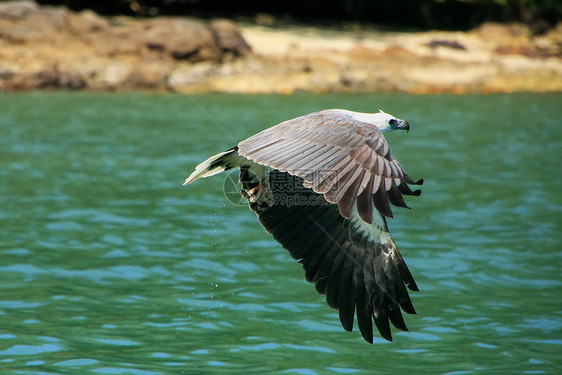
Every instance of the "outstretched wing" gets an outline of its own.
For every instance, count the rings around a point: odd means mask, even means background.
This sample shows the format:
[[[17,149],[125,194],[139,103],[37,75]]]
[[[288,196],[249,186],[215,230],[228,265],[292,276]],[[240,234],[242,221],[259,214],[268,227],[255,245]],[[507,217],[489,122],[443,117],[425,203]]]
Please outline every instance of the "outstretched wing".
[[[407,330],[401,312],[415,313],[407,289],[418,291],[416,284],[387,229],[385,216],[392,217],[391,204],[406,207],[402,195],[420,195],[420,190],[412,191],[407,184],[421,184],[422,180],[416,182],[410,178],[390,152],[389,146],[382,134],[375,126],[356,120],[348,112],[337,110],[326,110],[281,123],[239,143],[238,147],[212,157],[200,164],[185,183],[190,183],[201,177],[206,177],[236,166],[240,166],[244,192],[250,197],[250,206],[258,215],[260,222],[290,254],[304,266],[307,281],[314,283],[318,292],[326,295],[327,304],[338,310],[342,326],[351,332],[355,314],[361,334],[369,342],[373,342],[373,321],[383,337],[391,341],[390,322],[399,329]],[[269,179],[269,187],[261,181],[266,175]],[[273,169],[264,174],[263,165]],[[372,201],[380,214],[374,212]]]
[[[349,219],[342,217],[338,211],[337,205],[326,201],[322,196],[305,187],[302,179],[274,169],[269,176],[273,204],[250,203],[250,207],[258,214],[260,222],[291,255],[304,266],[307,281],[314,283],[318,292],[326,295],[327,304],[338,310],[342,326],[348,331],[352,331],[354,315],[356,314],[360,331],[366,341],[373,343],[373,321],[383,337],[388,340],[392,340],[389,321],[398,329],[407,330],[400,309],[408,313],[415,312],[406,288],[417,291],[417,286],[388,231],[384,218],[377,214],[373,225],[368,224],[355,214]]]
[[[374,126],[354,119],[344,112],[336,110],[325,110],[287,121],[265,130],[239,143],[239,154],[255,162],[303,178],[305,187],[311,187],[316,193],[323,194],[328,202],[337,203],[339,211],[345,218],[350,219],[356,202],[359,216],[368,223],[373,223],[373,204],[382,215],[392,217],[391,204],[407,208],[402,195],[420,195],[420,190],[412,191],[407,184],[422,184],[422,180],[415,182],[403,169],[397,160],[392,156],[388,144],[381,131]]]

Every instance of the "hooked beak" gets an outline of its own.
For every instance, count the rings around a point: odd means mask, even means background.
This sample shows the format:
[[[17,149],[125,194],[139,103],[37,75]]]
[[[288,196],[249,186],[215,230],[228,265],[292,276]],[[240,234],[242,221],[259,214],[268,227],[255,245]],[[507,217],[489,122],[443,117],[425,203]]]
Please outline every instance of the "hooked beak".
[[[408,132],[409,132],[410,127],[408,122],[404,120],[400,120],[400,121],[396,129],[400,129],[405,130]]]

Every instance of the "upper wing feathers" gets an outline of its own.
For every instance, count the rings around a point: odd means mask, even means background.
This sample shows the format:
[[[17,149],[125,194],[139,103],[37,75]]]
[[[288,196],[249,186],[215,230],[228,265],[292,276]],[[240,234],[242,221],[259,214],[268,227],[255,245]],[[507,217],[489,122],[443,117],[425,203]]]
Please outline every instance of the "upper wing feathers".
[[[333,110],[328,110],[314,113],[284,122],[261,132],[239,143],[239,153],[250,160],[304,178],[304,187],[309,187],[321,194],[330,202],[339,204],[341,214],[349,219],[355,203],[367,222],[373,222],[367,206],[373,204],[366,199],[356,200],[367,185],[371,186],[376,207],[382,215],[392,217],[391,205],[405,206],[401,194],[408,194],[406,188],[393,189],[397,186],[416,183],[406,173],[391,153],[387,142],[382,133],[375,127],[352,118]],[[360,184],[356,183],[356,179],[361,179]],[[382,190],[387,193],[376,193]]]

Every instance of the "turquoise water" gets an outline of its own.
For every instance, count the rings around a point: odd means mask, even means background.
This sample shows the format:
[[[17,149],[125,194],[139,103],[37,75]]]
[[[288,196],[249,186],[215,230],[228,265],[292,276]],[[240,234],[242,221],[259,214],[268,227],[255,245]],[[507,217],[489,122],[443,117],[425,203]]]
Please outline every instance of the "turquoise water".
[[[224,373],[335,374],[344,373],[473,374],[562,374],[562,167],[562,95],[421,96],[389,95],[198,96],[134,94],[41,93],[0,95],[0,374],[159,374]],[[391,149],[411,176],[425,179],[423,196],[407,200],[412,210],[396,209],[389,226],[421,290],[411,295],[418,314],[405,316],[410,333],[396,333],[393,344],[376,337],[374,345],[364,343],[359,332],[348,333],[342,330],[336,311],[330,309],[303,276],[302,268],[262,229],[250,209],[231,204],[223,193],[224,176],[216,176],[186,187],[180,185],[198,162],[277,122],[320,109],[337,107],[363,111],[383,110],[410,121],[412,131],[388,134]]]

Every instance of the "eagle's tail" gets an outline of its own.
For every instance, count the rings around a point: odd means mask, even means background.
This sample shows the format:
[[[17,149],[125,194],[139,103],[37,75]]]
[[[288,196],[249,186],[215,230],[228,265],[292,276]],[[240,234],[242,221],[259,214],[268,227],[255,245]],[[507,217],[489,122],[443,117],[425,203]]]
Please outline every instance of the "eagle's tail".
[[[185,181],[183,185],[189,184],[200,178],[203,178],[215,175],[219,173],[237,166],[240,164],[240,156],[238,153],[238,146],[231,149],[213,156],[196,166],[195,170],[191,174]]]

